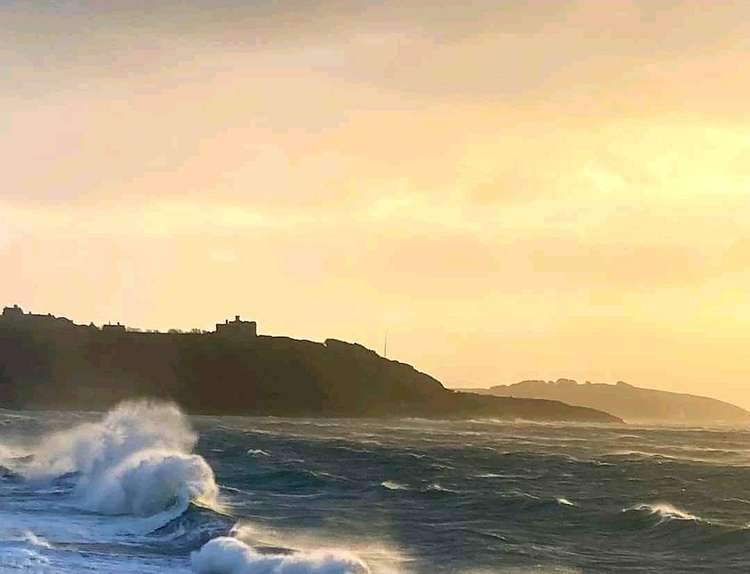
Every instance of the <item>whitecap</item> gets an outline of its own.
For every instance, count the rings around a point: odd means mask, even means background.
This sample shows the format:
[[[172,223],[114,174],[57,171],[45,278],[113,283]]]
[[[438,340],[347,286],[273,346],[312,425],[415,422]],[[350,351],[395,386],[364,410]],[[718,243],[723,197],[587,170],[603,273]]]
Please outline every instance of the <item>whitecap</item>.
[[[637,511],[646,512],[649,514],[659,516],[661,521],[674,520],[679,520],[701,522],[708,522],[700,517],[678,508],[668,503],[658,503],[650,504],[643,503],[624,509],[624,511]]]
[[[49,559],[38,552],[29,548],[17,547],[7,547],[2,549],[2,567],[35,572],[40,572],[42,568],[49,565]]]
[[[443,486],[438,483],[433,483],[428,486],[426,490],[433,492],[450,493],[455,494],[459,492],[457,491]]]
[[[354,554],[343,550],[318,550],[302,552],[278,553],[262,553],[238,539],[230,537],[218,537],[206,543],[199,551],[191,553],[191,567],[196,574],[344,574],[363,574],[371,572],[366,564]]]
[[[260,456],[267,457],[271,456],[268,452],[261,449],[249,449],[247,452],[248,455],[255,456]]]
[[[389,480],[384,481],[379,484],[385,488],[389,490],[408,490],[407,486],[398,482]]]
[[[104,514],[154,517],[164,514],[167,519],[185,510],[191,500],[210,507],[218,507],[218,490],[212,469],[202,457],[191,452],[198,440],[183,413],[174,404],[140,401],[122,403],[107,413],[98,421],[84,424],[47,436],[34,451],[33,460],[18,469],[29,478],[40,482],[69,474],[75,481],[74,495],[76,503],[84,509]]]
[[[29,544],[37,547],[49,549],[54,547],[45,539],[37,535],[30,530],[26,530],[23,534],[23,540]]]

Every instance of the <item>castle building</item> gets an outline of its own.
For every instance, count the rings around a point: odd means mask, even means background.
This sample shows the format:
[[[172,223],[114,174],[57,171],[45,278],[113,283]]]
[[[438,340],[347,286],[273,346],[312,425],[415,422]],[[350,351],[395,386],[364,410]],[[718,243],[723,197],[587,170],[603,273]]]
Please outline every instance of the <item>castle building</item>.
[[[257,325],[255,321],[247,321],[241,320],[239,315],[236,315],[233,321],[226,320],[225,322],[216,324],[215,334],[225,336],[242,338],[247,337],[257,337]]]
[[[109,323],[102,326],[102,331],[112,333],[126,333],[126,327],[118,322],[114,324]]]
[[[3,310],[2,317],[6,319],[18,319],[23,318],[24,314],[23,309],[16,304],[11,307],[6,306]]]

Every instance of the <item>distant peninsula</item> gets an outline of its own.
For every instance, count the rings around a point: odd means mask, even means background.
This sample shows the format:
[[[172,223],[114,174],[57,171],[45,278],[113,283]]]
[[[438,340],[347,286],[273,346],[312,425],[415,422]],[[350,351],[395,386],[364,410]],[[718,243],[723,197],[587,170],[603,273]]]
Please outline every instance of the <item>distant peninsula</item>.
[[[255,321],[243,321],[239,316],[216,325],[214,332],[145,332],[119,325],[78,325],[68,318],[24,312],[19,306],[5,307],[0,318],[0,408],[100,410],[126,398],[149,397],[174,400],[192,414],[365,417],[406,416],[435,418],[484,417],[548,421],[621,422],[617,417],[592,408],[573,406],[554,400],[483,396],[446,389],[438,380],[403,363],[386,359],[362,346],[333,339],[321,343],[284,337],[259,335]]]
[[[637,387],[621,381],[614,384],[590,383],[582,383],[569,379],[558,379],[557,381],[529,380],[514,384],[493,386],[488,389],[470,389],[474,392],[500,397],[511,397],[556,400],[570,404],[603,410],[630,422],[677,424],[745,424],[750,423],[750,412],[730,403],[706,397]]]

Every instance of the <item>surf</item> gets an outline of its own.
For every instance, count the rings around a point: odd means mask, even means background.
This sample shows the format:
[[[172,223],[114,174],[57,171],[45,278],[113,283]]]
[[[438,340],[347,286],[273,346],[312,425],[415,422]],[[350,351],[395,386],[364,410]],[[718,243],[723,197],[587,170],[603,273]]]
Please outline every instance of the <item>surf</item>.
[[[31,459],[14,470],[32,482],[48,482],[67,475],[74,481],[73,501],[82,509],[102,514],[151,517],[178,507],[183,512],[191,502],[219,510],[218,489],[213,470],[203,457],[192,452],[198,440],[185,416],[175,404],[143,401],[121,403],[97,421],[86,423],[47,436],[33,449]]]
[[[191,567],[196,574],[260,574],[264,573],[283,574],[369,574],[370,570],[364,562],[353,553],[341,550],[315,550],[307,552],[262,552],[234,537],[219,537],[211,540],[198,551],[191,554]]]

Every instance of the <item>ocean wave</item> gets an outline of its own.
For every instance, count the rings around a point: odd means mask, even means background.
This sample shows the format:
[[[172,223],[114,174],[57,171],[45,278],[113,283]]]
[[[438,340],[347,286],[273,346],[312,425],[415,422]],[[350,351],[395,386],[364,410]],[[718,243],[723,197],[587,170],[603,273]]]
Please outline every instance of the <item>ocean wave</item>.
[[[28,529],[17,534],[3,539],[0,543],[0,569],[6,569],[39,572],[45,571],[50,562],[43,552],[54,548],[44,539],[39,537]]]
[[[150,517],[176,508],[180,515],[193,500],[207,506],[217,506],[218,487],[215,482],[213,470],[201,456],[191,453],[197,439],[186,418],[174,404],[143,402],[123,402],[98,420],[47,436],[34,451],[33,459],[22,468],[22,474],[34,480],[52,480],[63,476],[73,481],[76,500],[84,509],[104,514]]]
[[[50,562],[48,558],[34,549],[21,546],[7,546],[1,543],[0,548],[2,552],[2,566],[9,569],[36,572],[45,571]]]
[[[379,485],[388,490],[394,490],[392,491],[401,490],[408,490],[409,488],[405,485],[398,482],[389,480],[384,480]]]
[[[637,450],[617,450],[605,454],[602,456],[609,457],[645,459],[664,460],[669,461],[678,460],[676,457],[657,452]]]
[[[542,474],[534,474],[536,475],[521,473],[506,473],[488,472],[484,472],[472,476],[472,478],[481,479],[496,479],[494,478],[509,480],[538,480],[544,477]]]
[[[46,539],[36,535],[33,531],[27,530],[23,532],[22,537],[23,541],[33,546],[48,549],[54,548]]]
[[[271,552],[267,553],[261,552],[239,540],[231,537],[218,537],[209,541],[198,551],[191,553],[191,567],[196,574],[344,574],[364,574],[370,572],[368,566],[353,553],[339,550],[321,550],[283,553]]]
[[[216,511],[216,510],[191,503],[186,510],[152,531],[148,535],[162,541],[167,541],[173,546],[179,546],[191,549],[199,547],[215,537],[227,535],[235,525],[235,519],[228,515]]]
[[[5,531],[2,542],[0,544],[9,547],[15,545],[22,547],[29,547],[39,549],[51,549],[54,547],[47,540],[28,529],[25,529],[10,535]]]
[[[422,492],[438,493],[453,494],[458,494],[460,491],[443,486],[438,483],[432,483],[427,486]]]
[[[623,512],[639,512],[658,517],[660,522],[665,522],[673,520],[690,521],[708,524],[708,521],[698,516],[676,507],[668,503],[658,503],[652,504],[642,503],[623,509]]]
[[[11,469],[7,467],[0,464],[0,481],[7,481],[11,482],[16,481],[20,479],[19,475]]]
[[[252,484],[255,488],[272,489],[276,490],[281,489],[290,489],[296,491],[302,490],[306,491],[318,489],[326,485],[328,477],[320,473],[304,469],[277,469],[266,472],[260,472],[249,476],[252,480]]]
[[[726,562],[738,561],[745,565],[748,540],[750,529],[734,521],[713,520],[667,503],[643,503],[622,509],[620,516],[622,517],[621,527],[640,534],[647,531],[650,539],[654,541],[663,541],[675,550],[699,552],[706,556],[711,555]],[[736,571],[744,571],[744,568]]]
[[[750,451],[742,449],[708,448],[690,445],[691,446],[670,445],[662,447],[658,447],[661,451],[625,450],[618,450],[602,455],[606,457],[620,458],[630,461],[654,461],[658,464],[667,463],[725,465],[747,466],[748,458]]]
[[[271,455],[267,452],[261,449],[249,449],[248,451],[247,449],[247,454],[253,456],[257,456],[270,457]]]

